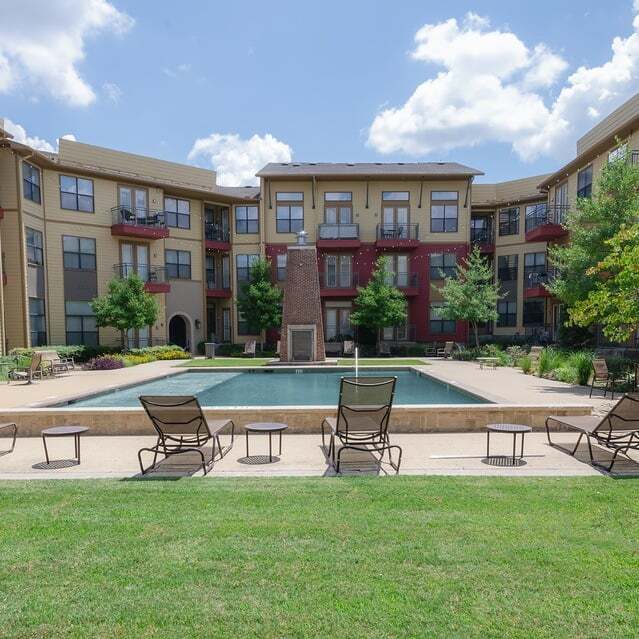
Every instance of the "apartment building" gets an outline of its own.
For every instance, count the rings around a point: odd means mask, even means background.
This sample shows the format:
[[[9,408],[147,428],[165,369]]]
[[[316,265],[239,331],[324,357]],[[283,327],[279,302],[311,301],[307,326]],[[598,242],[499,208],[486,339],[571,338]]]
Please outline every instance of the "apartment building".
[[[492,261],[504,295],[498,306],[499,319],[482,332],[497,335],[554,334],[561,322],[561,308],[543,286],[553,275],[546,256],[550,243],[570,241],[561,222],[578,197],[590,197],[594,181],[605,162],[623,157],[634,163],[639,157],[639,94],[604,119],[578,141],[575,158],[552,174],[493,184],[475,184],[479,170],[452,162],[400,163],[303,163],[269,164],[258,172],[259,187],[223,187],[216,184],[216,172],[61,139],[58,154],[42,153],[16,141],[0,126],[0,350],[49,343],[118,344],[120,336],[110,328],[97,328],[88,301],[106,292],[110,279],[136,272],[144,279],[147,290],[157,296],[160,312],[156,325],[128,334],[130,346],[171,341],[195,350],[199,341],[241,342],[251,337],[234,301],[255,260],[264,255],[272,260],[274,281],[282,283],[287,275],[286,246],[295,242],[301,230],[317,248],[321,303],[326,341],[354,334],[349,320],[358,286],[366,285],[378,255],[389,256],[393,283],[405,293],[409,305],[406,325],[386,328],[382,338],[392,342],[466,340],[466,325],[441,319],[439,285],[474,244]]]

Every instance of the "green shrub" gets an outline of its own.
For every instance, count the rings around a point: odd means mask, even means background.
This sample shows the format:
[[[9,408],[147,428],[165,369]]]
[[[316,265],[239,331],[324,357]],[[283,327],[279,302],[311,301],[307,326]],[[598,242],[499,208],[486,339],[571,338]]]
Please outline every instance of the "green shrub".
[[[576,383],[583,385],[587,385],[591,374],[592,368],[593,353],[588,351],[579,351],[568,354],[567,364],[576,371]]]
[[[516,364],[518,367],[522,369],[523,373],[528,374],[532,371],[532,361],[529,355],[523,355],[517,359]]]
[[[123,358],[124,365],[128,367],[151,362],[156,360],[152,355],[148,354],[126,354]]]
[[[164,351],[160,352],[155,355],[154,359],[159,360],[166,360],[187,359],[191,359],[191,354],[183,350],[177,349],[170,351]]]
[[[575,384],[579,383],[579,377],[577,369],[575,367],[568,365],[563,365],[553,370],[552,374],[553,378],[559,381],[567,383]]]
[[[55,351],[60,358],[64,358],[73,357],[76,362],[81,363],[105,355],[114,354],[119,352],[119,348],[104,346],[66,345],[50,345],[48,346],[42,346],[31,348],[15,348],[10,351],[10,355],[23,356],[30,358],[35,351]]]
[[[537,370],[538,377],[548,377],[553,369],[559,366],[561,363],[558,358],[558,355],[554,348],[548,346],[541,351],[538,359]]]

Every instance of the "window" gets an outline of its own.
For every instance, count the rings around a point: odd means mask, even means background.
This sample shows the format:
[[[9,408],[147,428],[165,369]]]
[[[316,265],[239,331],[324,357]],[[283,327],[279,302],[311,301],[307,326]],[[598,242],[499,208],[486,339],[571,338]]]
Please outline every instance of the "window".
[[[276,195],[276,231],[279,233],[296,233],[304,229],[304,220],[303,193],[291,192],[278,192]]]
[[[284,281],[286,278],[287,256],[287,253],[281,253],[277,255],[276,262],[276,277],[277,281]]]
[[[525,301],[523,307],[523,322],[524,326],[539,325],[544,325],[544,317],[545,307],[544,300],[531,300],[529,301]]]
[[[494,241],[492,230],[492,218],[488,216],[480,216],[478,217],[471,217],[470,230],[471,228],[471,242],[476,243],[492,244]]]
[[[527,288],[532,288],[540,285],[540,282],[544,280],[546,275],[546,255],[543,251],[538,253],[527,253],[524,257],[524,286]]]
[[[325,202],[324,215],[324,220],[326,224],[352,224],[352,192],[326,192],[324,195]]]
[[[578,172],[577,181],[577,197],[590,198],[592,193],[593,169],[592,165],[590,165]]]
[[[502,209],[499,213],[499,236],[516,235],[519,233],[519,207],[509,207],[511,208]]]
[[[627,142],[615,148],[609,152],[608,157],[608,162],[611,163],[617,160],[621,159],[625,159],[627,155]]]
[[[168,278],[173,279],[191,279],[191,254],[189,251],[175,250],[165,250],[165,264]]]
[[[555,188],[555,198],[554,203],[559,207],[568,208],[568,182],[564,182],[556,187]]]
[[[164,202],[165,224],[170,227],[189,229],[190,227],[190,200],[179,199],[170,197],[165,197]]]
[[[43,265],[43,236],[41,232],[30,228],[26,228],[26,240],[27,260],[28,264]]]
[[[206,285],[207,289],[214,289],[218,288],[218,279],[216,276],[217,272],[214,253],[207,253],[205,259],[206,281]]]
[[[388,269],[387,284],[393,286],[401,288],[408,287],[410,278],[409,273],[409,264],[408,255],[399,254],[387,255]]]
[[[431,232],[436,233],[450,233],[457,232],[458,228],[458,192],[433,191],[431,194]]]
[[[431,280],[437,280],[442,279],[445,277],[456,277],[456,267],[457,261],[455,253],[433,253],[429,255],[430,277]]]
[[[38,298],[30,297],[28,302],[29,308],[29,322],[31,346],[40,346],[45,345],[47,341],[46,332],[45,305],[44,299]]]
[[[228,343],[231,339],[231,312],[229,308],[225,308],[222,310],[223,324],[223,341]]]
[[[76,269],[94,271],[96,270],[96,243],[95,239],[89,238],[83,238],[72,236],[63,236],[63,264],[65,269]]]
[[[518,255],[500,255],[498,258],[498,279],[501,281],[517,281]]]
[[[409,192],[405,191],[396,192],[392,191],[384,191],[382,194],[382,201],[409,201]]]
[[[238,318],[238,335],[250,335],[255,334],[248,328],[248,323],[245,318],[242,312],[238,311],[237,320]]]
[[[498,314],[497,325],[499,327],[509,327],[516,326],[517,312],[517,303],[513,301],[500,301],[497,305],[497,310]]]
[[[94,212],[94,203],[93,180],[81,178],[65,175],[59,175],[60,187],[60,205],[62,209],[73,210],[92,213]]]
[[[258,255],[236,255],[236,274],[238,285],[243,282],[248,282],[250,278],[250,268],[258,261],[259,257]]]
[[[88,301],[65,301],[66,327],[66,343],[69,345],[83,345],[94,346],[98,345],[98,330],[93,312]]]
[[[254,206],[236,206],[235,211],[236,233],[240,234],[259,233],[259,221],[258,206]]]
[[[325,340],[341,341],[352,337],[352,330],[350,320],[351,308],[327,307],[325,311]]]
[[[40,170],[27,162],[23,161],[22,165],[23,181],[23,197],[39,204],[41,203],[40,176]]]
[[[352,279],[352,259],[350,255],[327,255],[325,258],[325,278],[324,285],[328,288],[350,288],[353,286]]]
[[[456,329],[456,322],[453,320],[447,320],[443,319],[441,314],[443,305],[442,303],[431,303],[430,306],[429,316],[430,332],[433,334],[447,334],[454,333]]]

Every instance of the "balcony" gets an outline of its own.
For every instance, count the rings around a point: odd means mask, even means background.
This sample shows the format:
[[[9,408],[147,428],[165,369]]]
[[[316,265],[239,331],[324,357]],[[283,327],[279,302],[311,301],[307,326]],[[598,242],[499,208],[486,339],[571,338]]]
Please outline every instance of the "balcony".
[[[525,269],[524,274],[524,298],[529,298],[552,297],[552,295],[547,289],[545,285],[551,283],[555,278],[557,273],[556,269],[548,267],[536,267],[533,269]]]
[[[344,297],[355,297],[358,293],[357,288],[359,284],[359,279],[357,274],[353,273],[341,273],[328,275],[327,273],[320,273],[320,293],[321,297],[337,298]]]
[[[359,248],[361,244],[359,237],[359,224],[320,224],[318,227],[317,240],[316,244],[318,248],[335,249],[352,249]]]
[[[419,246],[419,224],[401,224],[397,225],[391,224],[378,224],[376,230],[376,247],[392,250],[400,250],[410,248],[415,248]]]
[[[399,273],[391,273],[387,279],[387,284],[395,287],[402,291],[408,298],[419,294],[419,276],[415,273],[411,274],[409,273],[399,272]]]
[[[565,221],[567,213],[569,209],[569,205],[560,205],[543,203],[531,208],[526,212],[525,227],[525,235],[526,241],[551,241],[567,235],[568,231],[563,225]]]
[[[481,253],[493,253],[495,249],[495,239],[494,228],[491,220],[484,227],[471,228],[471,237],[470,235],[471,244],[478,247]],[[483,219],[481,218],[473,218],[473,221]]]
[[[206,296],[209,298],[219,298],[226,299],[230,298],[232,294],[231,292],[230,279],[227,275],[225,278],[222,274],[210,269],[206,269]]]
[[[111,209],[112,220],[111,233],[114,236],[134,237],[145,239],[161,239],[169,236],[169,231],[166,225],[163,212],[151,210],[146,208],[117,206]]]
[[[114,264],[115,277],[124,278],[134,274],[139,276],[144,282],[145,290],[150,293],[167,293],[171,291],[171,286],[167,279],[166,268],[157,266],[126,263]]]
[[[207,222],[205,225],[205,248],[208,249],[229,252],[231,248],[230,231],[219,224],[212,222]]]

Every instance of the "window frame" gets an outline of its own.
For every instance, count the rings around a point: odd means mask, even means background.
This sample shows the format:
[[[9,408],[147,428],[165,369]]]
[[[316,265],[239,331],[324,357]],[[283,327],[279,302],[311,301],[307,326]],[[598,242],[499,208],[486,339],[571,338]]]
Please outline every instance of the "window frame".
[[[170,195],[165,195],[163,199],[163,204],[164,222],[167,227],[189,230],[191,227],[191,216],[190,201],[191,200]],[[178,210],[180,203],[186,203],[188,211],[186,212]],[[175,202],[175,210],[168,209],[167,202],[169,200]],[[182,224],[181,221],[186,221],[186,225]],[[175,223],[171,223],[174,219]]]
[[[499,300],[497,304],[497,309],[498,317],[496,323],[496,327],[516,327],[517,323],[517,301],[509,300]],[[506,304],[506,312],[500,312],[500,307],[502,307]],[[510,310],[514,307],[514,311]]]
[[[42,231],[29,227],[25,227],[25,242],[27,263],[30,265],[40,266],[44,266],[44,254],[43,235]],[[29,242],[30,236],[34,238],[39,238],[40,244],[32,244]],[[32,252],[35,259],[30,259],[30,252]]]
[[[192,280],[191,261],[191,251],[175,249],[165,249],[165,264],[167,279]],[[170,261],[168,258],[170,253],[174,253],[177,261]],[[180,260],[185,255],[189,255],[188,262]],[[188,273],[188,275],[184,275],[183,273]]]
[[[518,253],[502,255],[497,255],[497,278],[499,282],[516,282],[518,277]],[[501,273],[504,271],[508,271],[509,275],[514,274],[513,277],[504,278]],[[500,260],[506,260],[508,265],[505,267],[500,266]]]
[[[40,168],[23,159],[22,167],[23,197],[40,205],[42,203],[41,198],[41,172]],[[36,180],[32,179],[37,176]]]
[[[430,191],[430,233],[457,233],[459,229],[459,191]],[[434,207],[443,207],[443,217],[433,217],[433,211]],[[455,199],[435,197],[436,194],[445,194],[449,195],[453,193],[457,194]],[[447,221],[454,220],[454,228],[447,228]],[[454,215],[447,215],[447,211],[449,207],[454,207]],[[435,229],[434,222],[441,221],[441,229]]]
[[[443,251],[444,252],[434,252],[429,254],[429,280],[442,280],[447,277],[454,278],[457,273],[457,257],[456,253]],[[441,257],[441,266],[435,265],[433,263],[433,257]],[[447,256],[452,256],[454,259],[454,265],[446,265]]]
[[[592,163],[577,172],[577,197],[590,199],[592,197],[593,175],[593,165]],[[589,177],[589,182],[584,182],[580,187],[580,181],[582,181],[582,178],[585,174],[587,180]]]
[[[285,234],[298,233],[304,229],[305,218],[304,205],[304,192],[276,192],[276,208],[275,219],[276,233],[281,234]],[[301,219],[292,217],[291,212],[293,208],[301,208]],[[280,209],[287,209],[287,216],[280,218]],[[296,222],[295,227],[301,222],[300,229],[292,230],[292,221]],[[293,196],[298,196],[302,196],[299,198]]]
[[[96,272],[97,270],[97,245],[95,238],[90,238],[77,236],[63,235],[62,238],[63,264],[63,270],[83,271]],[[82,255],[86,256],[89,255],[93,256],[93,266],[89,268],[82,266]],[[65,240],[77,240],[77,251],[70,251],[65,248]],[[82,241],[88,242],[92,242],[93,246],[93,252],[87,252],[82,250]],[[77,256],[77,262],[78,266],[67,266],[67,256]]]
[[[278,253],[276,256],[276,281],[281,282],[286,281],[287,267],[287,253]],[[279,264],[283,260],[283,265]]]
[[[236,281],[239,289],[240,285],[250,281],[250,272],[252,267],[259,259],[259,254],[237,254],[235,262],[236,272]],[[241,266],[239,264],[240,258],[245,258],[246,264]]]
[[[46,308],[45,298],[28,296],[28,303],[29,324],[30,342],[30,346],[41,346],[46,345],[47,341]],[[38,302],[41,308],[37,314],[32,311],[32,302]],[[42,328],[42,330],[34,330],[34,318],[38,318],[38,328]]]
[[[259,233],[259,205],[237,205],[234,207],[235,223],[235,234],[255,234]],[[249,218],[248,215],[249,209],[254,209],[256,213],[255,218]],[[239,217],[239,211],[243,209],[246,217]],[[254,231],[253,228],[253,223],[254,225]]]
[[[435,309],[443,307],[443,302],[430,302],[429,307],[428,317],[429,333],[435,335],[448,335],[456,333],[456,320],[447,320],[440,318],[433,317]],[[444,330],[449,329],[451,330]]]
[[[326,191],[324,194],[324,224],[329,225],[335,225],[339,227],[341,225],[353,225],[353,204],[352,191]],[[330,209],[335,209],[335,214],[336,220],[332,222],[328,220],[327,211]],[[330,199],[326,196],[333,195],[333,194],[338,195],[348,196],[348,198],[334,199]],[[348,213],[348,221],[342,221],[341,215],[344,210]]]
[[[500,237],[519,235],[520,230],[520,206],[513,206],[500,209],[498,215],[498,232]],[[502,220],[502,215],[508,215],[507,221]],[[513,221],[513,212],[516,218]],[[508,229],[508,232],[504,232],[504,229]],[[513,232],[513,226],[515,230]]]
[[[536,299],[524,300],[523,304],[522,319],[522,326],[543,326],[545,323],[546,310],[546,306],[544,300],[538,298]],[[541,319],[537,321],[531,321],[527,317],[526,306],[530,307],[532,305],[536,305],[540,306],[540,312],[539,314]],[[530,312],[528,310],[528,315]]]
[[[60,173],[59,178],[60,208],[64,210],[70,210],[90,214],[95,213],[95,204],[94,183],[93,179],[81,177]],[[91,194],[89,195],[79,193],[79,180],[89,183],[91,186]],[[75,181],[75,191],[69,191],[63,190],[63,178]],[[66,206],[64,202],[64,195],[69,196],[73,196],[75,199],[75,206]],[[90,210],[80,208],[80,198],[90,200],[91,206]]]
[[[68,304],[71,303],[89,304],[89,302],[84,300],[65,300],[65,335],[66,343],[71,345],[80,344],[87,344],[87,336],[95,335],[95,344],[89,341],[88,345],[99,345],[99,327],[96,325],[94,330],[85,329],[85,322],[92,318],[95,323],[95,314],[91,313],[81,314],[68,312]],[[80,330],[78,331],[69,330],[68,319],[80,320]],[[80,341],[70,341],[69,336],[70,333],[79,334]]]

